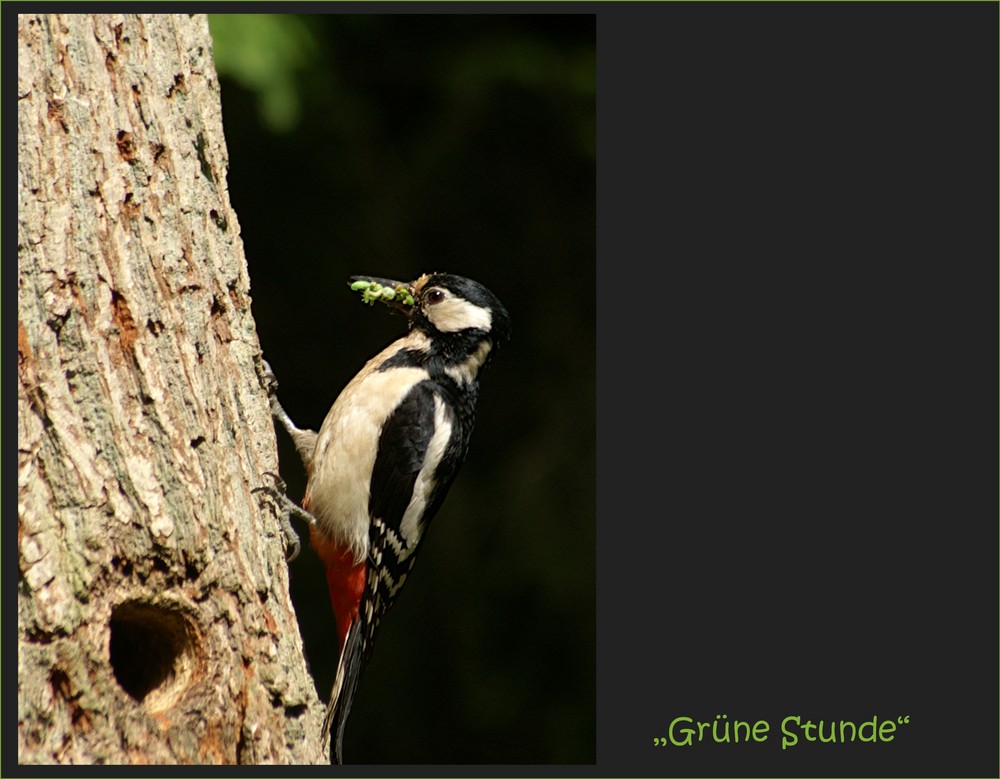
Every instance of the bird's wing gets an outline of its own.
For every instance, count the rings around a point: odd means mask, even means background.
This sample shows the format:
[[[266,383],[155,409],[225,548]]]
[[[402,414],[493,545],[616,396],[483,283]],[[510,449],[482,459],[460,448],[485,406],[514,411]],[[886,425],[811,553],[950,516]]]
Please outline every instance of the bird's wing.
[[[382,429],[372,475],[369,508],[372,519],[369,540],[369,572],[379,572],[368,577],[361,613],[366,626],[365,661],[370,654],[372,641],[382,616],[393,603],[415,559],[415,552],[431,519],[453,478],[451,451],[459,432],[455,416],[447,399],[434,382],[426,381],[413,386]]]

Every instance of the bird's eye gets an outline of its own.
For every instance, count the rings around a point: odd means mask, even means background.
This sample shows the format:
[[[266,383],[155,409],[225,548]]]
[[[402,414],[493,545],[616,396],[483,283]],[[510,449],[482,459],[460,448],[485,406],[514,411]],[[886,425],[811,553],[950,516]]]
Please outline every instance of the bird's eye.
[[[444,300],[446,296],[443,290],[435,288],[430,290],[425,298],[429,304],[434,304],[439,303]]]

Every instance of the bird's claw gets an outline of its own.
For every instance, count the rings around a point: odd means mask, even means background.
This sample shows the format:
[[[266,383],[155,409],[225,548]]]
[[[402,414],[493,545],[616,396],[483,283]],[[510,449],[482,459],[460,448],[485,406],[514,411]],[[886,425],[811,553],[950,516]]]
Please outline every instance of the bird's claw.
[[[297,512],[293,511],[293,507],[299,512],[306,513],[285,495],[286,484],[279,475],[271,472],[264,472],[264,476],[270,477],[274,483],[270,485],[260,486],[252,489],[251,493],[264,493],[277,504],[278,519],[286,542],[286,561],[290,563],[296,559],[301,550],[301,543],[290,522],[290,515]]]
[[[263,370],[261,376],[262,384],[270,397],[275,397],[278,389],[278,382],[272,368],[266,360],[262,360]]]

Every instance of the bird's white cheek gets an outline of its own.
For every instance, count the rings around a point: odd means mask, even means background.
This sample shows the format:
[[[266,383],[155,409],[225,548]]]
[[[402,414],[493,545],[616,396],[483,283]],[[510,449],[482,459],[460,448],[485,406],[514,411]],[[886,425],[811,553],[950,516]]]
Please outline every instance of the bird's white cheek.
[[[480,307],[460,298],[450,298],[425,309],[428,319],[438,331],[445,333],[458,331],[470,328],[477,328],[488,332],[492,325],[492,314],[489,309]]]

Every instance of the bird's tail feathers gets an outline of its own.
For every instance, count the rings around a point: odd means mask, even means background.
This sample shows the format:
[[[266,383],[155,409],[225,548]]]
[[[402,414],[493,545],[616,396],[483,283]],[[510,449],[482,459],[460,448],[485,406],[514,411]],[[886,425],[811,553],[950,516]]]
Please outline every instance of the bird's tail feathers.
[[[345,726],[360,675],[362,662],[363,630],[359,622],[355,621],[349,628],[340,657],[323,727],[322,736],[323,743],[328,744],[331,732],[334,736],[333,749],[333,764],[343,764],[343,738]]]

